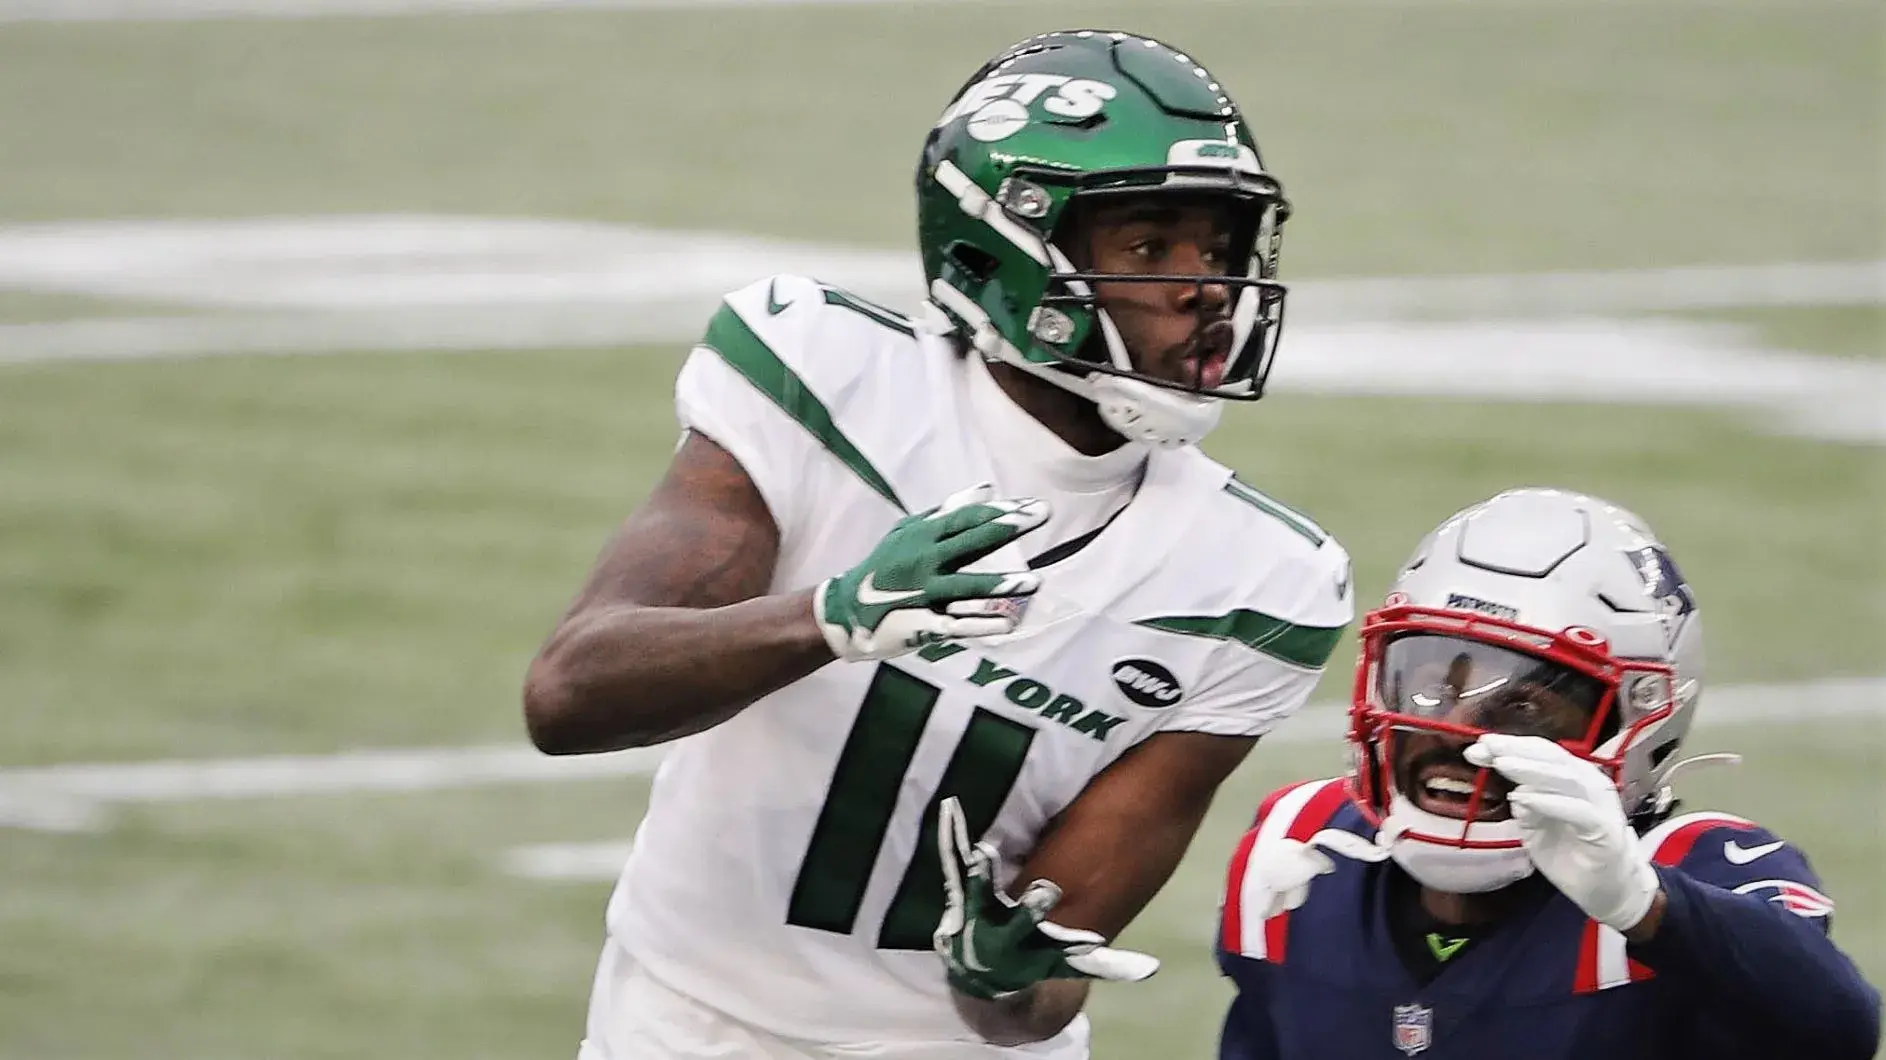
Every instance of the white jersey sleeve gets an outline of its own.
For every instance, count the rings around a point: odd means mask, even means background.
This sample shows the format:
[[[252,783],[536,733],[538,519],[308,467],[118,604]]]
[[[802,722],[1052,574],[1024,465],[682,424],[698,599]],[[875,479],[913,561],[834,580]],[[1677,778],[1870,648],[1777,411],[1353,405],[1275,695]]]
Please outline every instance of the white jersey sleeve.
[[[1222,613],[1194,617],[1187,632],[1218,638],[1222,642],[1210,663],[1204,683],[1162,718],[1159,731],[1191,731],[1230,736],[1261,736],[1305,704],[1321,678],[1327,660],[1354,615],[1350,559],[1340,544],[1312,523],[1233,479],[1226,490],[1231,499],[1256,507],[1259,518],[1231,528],[1247,542],[1268,552],[1273,561],[1254,567],[1242,585],[1235,587]],[[1169,629],[1185,620],[1168,618]]]
[[[706,435],[735,457],[761,494],[777,525],[784,549],[805,533],[817,491],[814,485],[816,471],[835,449],[843,455],[849,443],[838,422],[873,349],[831,334],[830,314],[818,312],[827,290],[812,279],[777,275],[727,295],[685,363],[676,384],[676,413],[683,429]]]
[[[735,458],[762,496],[782,534],[796,520],[792,498],[803,494],[796,479],[806,466],[806,460],[796,458],[788,439],[770,438],[764,425],[779,412],[774,406],[713,349],[697,345],[688,356],[676,385],[676,412],[683,429],[711,439]]]

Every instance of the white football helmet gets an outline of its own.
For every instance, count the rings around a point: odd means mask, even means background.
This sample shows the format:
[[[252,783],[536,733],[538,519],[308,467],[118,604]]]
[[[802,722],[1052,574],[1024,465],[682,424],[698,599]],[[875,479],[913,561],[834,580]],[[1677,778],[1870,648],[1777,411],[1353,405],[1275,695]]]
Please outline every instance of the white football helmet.
[[[1533,871],[1503,801],[1511,785],[1496,773],[1467,764],[1460,752],[1488,730],[1548,736],[1614,776],[1627,814],[1656,815],[1670,808],[1667,781],[1696,712],[1703,672],[1702,628],[1694,596],[1667,550],[1640,517],[1604,500],[1565,490],[1530,488],[1507,491],[1451,516],[1420,543],[1381,606],[1364,616],[1351,715],[1354,795],[1398,863],[1425,885],[1458,894],[1495,890]]]

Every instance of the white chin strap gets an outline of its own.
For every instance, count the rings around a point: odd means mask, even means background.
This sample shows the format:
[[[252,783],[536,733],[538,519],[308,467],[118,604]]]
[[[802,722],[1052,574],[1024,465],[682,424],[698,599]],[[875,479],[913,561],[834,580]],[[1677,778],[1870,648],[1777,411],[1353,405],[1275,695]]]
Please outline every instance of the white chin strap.
[[[1518,845],[1520,837],[1517,824],[1511,820],[1473,823],[1424,811],[1398,793],[1391,800],[1390,811],[1378,831],[1377,843],[1388,843],[1392,860],[1425,887],[1454,894],[1483,893],[1501,889],[1528,877],[1536,870],[1525,849]],[[1511,842],[1513,846],[1497,848],[1467,848],[1436,842],[1419,836],[1482,842]]]
[[[970,345],[987,359],[1004,361],[1095,403],[1104,422],[1124,438],[1149,446],[1170,448],[1196,444],[1217,424],[1221,414],[1221,400],[1182,392],[1137,380],[1095,372],[1083,377],[1063,368],[1030,361],[1001,335],[979,304],[938,278],[930,286],[931,299],[968,325]],[[946,161],[937,165],[934,178],[957,199],[960,210],[977,219],[1043,266],[1065,274],[1077,271],[1060,249],[1014,219],[954,164]],[[1129,371],[1133,366],[1123,341],[1105,310],[1095,310],[1114,367]],[[1242,299],[1233,317],[1239,350],[1255,317],[1255,299],[1248,313]],[[1069,288],[1074,294],[1091,295],[1091,289],[1083,281],[1070,281]]]
[[[1223,405],[1219,400],[1192,395],[1153,385],[1139,380],[1096,373],[1087,383],[1102,419],[1113,430],[1130,440],[1157,447],[1177,447],[1197,444],[1219,421]]]
[[[1105,425],[1130,441],[1153,447],[1170,448],[1197,444],[1219,422],[1223,403],[1218,399],[1182,392],[1133,379],[1096,372],[1082,378],[1060,367],[1030,361],[1003,337],[979,305],[940,279],[931,283],[931,299],[971,326],[967,341],[976,352],[988,359],[1001,361],[1094,402]],[[1111,321],[1103,311],[1096,313],[1111,348],[1122,348]]]

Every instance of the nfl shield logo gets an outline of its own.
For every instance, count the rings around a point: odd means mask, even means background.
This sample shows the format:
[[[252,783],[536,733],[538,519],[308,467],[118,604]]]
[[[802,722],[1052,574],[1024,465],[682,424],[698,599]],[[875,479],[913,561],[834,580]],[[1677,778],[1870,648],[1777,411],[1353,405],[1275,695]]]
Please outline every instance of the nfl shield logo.
[[[1395,1005],[1393,1012],[1393,1029],[1394,1043],[1405,1055],[1412,1056],[1428,1049],[1431,1043],[1433,1009],[1419,1004]]]

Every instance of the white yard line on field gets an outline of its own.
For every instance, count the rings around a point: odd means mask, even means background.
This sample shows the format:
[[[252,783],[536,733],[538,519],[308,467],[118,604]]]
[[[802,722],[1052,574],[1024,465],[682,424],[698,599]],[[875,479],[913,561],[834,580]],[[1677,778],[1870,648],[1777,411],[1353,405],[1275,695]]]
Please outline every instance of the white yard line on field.
[[[281,756],[212,760],[177,760],[122,764],[94,763],[0,770],[0,825],[51,831],[79,831],[107,827],[110,806],[207,800],[427,791],[532,783],[553,783],[650,774],[662,759],[660,748],[605,755],[550,758],[520,744],[401,750],[362,750],[322,756]],[[1830,679],[1803,683],[1725,687],[1707,692],[1698,725],[1703,729],[1758,724],[1784,717],[1788,722],[1886,717],[1886,677]],[[1328,743],[1333,749],[1342,731],[1342,712],[1328,705],[1312,707],[1265,738],[1268,746]]]
[[[174,305],[175,314],[0,325],[0,364],[340,351],[527,349],[687,343],[725,292],[777,271],[807,274],[897,306],[914,304],[923,285],[918,262],[907,253],[793,243],[729,233],[672,231],[585,222],[420,215],[345,215],[210,221],[77,222],[0,227],[0,291]],[[1739,407],[1757,411],[1783,430],[1836,440],[1886,441],[1886,362],[1809,356],[1764,348],[1752,328],[1642,314],[1758,307],[1879,305],[1886,302],[1886,262],[1669,268],[1554,274],[1305,281],[1293,284],[1286,347],[1274,381],[1278,391]]]
[[[924,283],[919,260],[906,252],[799,243],[724,232],[671,230],[558,220],[391,214],[190,221],[72,222],[0,226],[0,290],[169,303],[183,310],[259,313],[261,331],[280,330],[281,314],[324,312],[397,313],[446,318],[470,310],[515,313],[533,328],[567,312],[614,309],[621,328],[630,317],[654,317],[643,332],[665,339],[691,339],[723,293],[773,273],[796,272],[905,307],[921,298]],[[1292,282],[1289,310],[1293,322],[1349,324],[1425,320],[1541,319],[1738,308],[1886,304],[1886,261],[1703,266],[1530,274],[1306,280]],[[0,332],[0,360],[39,359],[18,337],[48,333],[39,327]],[[203,321],[186,316],[85,322],[132,329],[169,324],[178,336]],[[240,335],[226,329],[205,341],[198,353],[240,346]],[[82,353],[83,344],[43,356],[112,356],[111,342]],[[172,340],[149,355],[194,352]],[[316,332],[301,347],[316,351],[332,340]],[[116,356],[144,356],[134,343],[122,345]]]

